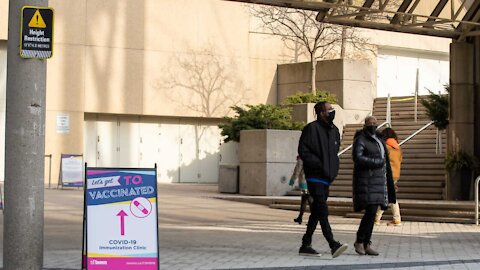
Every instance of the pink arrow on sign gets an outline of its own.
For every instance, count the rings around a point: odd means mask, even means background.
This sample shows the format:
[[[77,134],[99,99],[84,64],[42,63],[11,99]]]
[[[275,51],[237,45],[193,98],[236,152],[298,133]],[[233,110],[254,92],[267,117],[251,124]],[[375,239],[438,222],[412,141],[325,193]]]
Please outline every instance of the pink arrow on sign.
[[[122,237],[125,233],[125,227],[124,220],[125,216],[128,216],[124,210],[122,210],[116,214],[118,215],[116,216],[120,216],[120,220],[121,232]]]

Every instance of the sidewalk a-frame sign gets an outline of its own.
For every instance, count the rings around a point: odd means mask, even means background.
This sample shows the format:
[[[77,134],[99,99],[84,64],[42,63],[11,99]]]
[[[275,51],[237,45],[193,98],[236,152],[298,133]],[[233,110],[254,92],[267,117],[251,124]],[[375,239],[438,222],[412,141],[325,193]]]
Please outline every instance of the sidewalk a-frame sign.
[[[87,270],[105,269],[112,270],[124,269],[135,270],[157,270],[159,265],[158,217],[157,198],[157,187],[156,168],[140,169],[105,168],[92,168],[85,166],[85,201],[84,256],[83,263]]]

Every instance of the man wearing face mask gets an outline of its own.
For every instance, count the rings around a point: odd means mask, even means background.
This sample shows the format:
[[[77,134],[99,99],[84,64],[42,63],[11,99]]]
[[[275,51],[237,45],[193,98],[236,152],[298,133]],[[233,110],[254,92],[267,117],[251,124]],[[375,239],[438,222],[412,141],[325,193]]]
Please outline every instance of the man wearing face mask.
[[[341,244],[334,239],[328,219],[328,208],[327,201],[330,185],[338,174],[339,166],[339,159],[337,155],[340,144],[340,136],[338,128],[333,123],[335,112],[331,104],[324,102],[320,102],[315,105],[314,109],[318,119],[306,125],[303,130],[299,142],[298,151],[299,155],[303,162],[305,177],[307,181],[308,191],[313,200],[311,207],[311,213],[308,222],[306,232],[302,239],[302,244],[299,250],[300,255],[304,255],[319,256],[319,253],[311,247],[313,234],[319,221],[321,226],[322,232],[329,245],[331,252],[333,258],[338,257],[348,248],[348,244]]]
[[[396,203],[393,178],[387,148],[381,136],[377,131],[377,122],[376,118],[372,116],[366,117],[363,129],[356,132],[354,139],[352,157],[354,162],[353,185],[353,200],[354,210],[358,212],[364,210],[366,210],[358,228],[356,240],[354,244],[355,251],[360,255],[367,255],[376,256],[380,254],[372,248],[371,239],[376,212],[379,207],[385,211],[389,203]]]

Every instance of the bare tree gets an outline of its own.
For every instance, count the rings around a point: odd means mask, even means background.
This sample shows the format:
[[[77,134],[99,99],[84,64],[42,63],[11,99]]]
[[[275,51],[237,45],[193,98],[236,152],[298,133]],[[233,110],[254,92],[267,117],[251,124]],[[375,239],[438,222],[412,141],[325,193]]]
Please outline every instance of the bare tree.
[[[295,44],[300,44],[308,53],[310,59],[311,73],[311,89],[312,93],[316,94],[316,84],[315,80],[316,70],[316,64],[318,59],[323,59],[330,54],[335,56],[335,51],[340,51],[340,57],[344,58],[346,55],[346,50],[350,47],[354,49],[363,49],[363,44],[367,45],[367,40],[358,35],[352,27],[342,26],[338,26],[326,23],[321,23],[316,20],[318,12],[306,10],[279,7],[273,6],[251,5],[250,9],[252,16],[260,20],[262,29],[274,35],[280,36],[285,41],[289,41]],[[349,44],[353,46],[346,46]]]
[[[175,54],[170,60],[169,66],[165,75],[160,79],[156,81],[154,87],[158,89],[165,89],[172,90],[167,95],[171,101],[178,103],[185,108],[197,112],[206,117],[215,117],[224,116],[228,114],[231,106],[236,105],[244,101],[249,90],[239,75],[236,61],[232,58],[222,57],[217,54],[212,46],[196,50],[188,49],[186,54]]]

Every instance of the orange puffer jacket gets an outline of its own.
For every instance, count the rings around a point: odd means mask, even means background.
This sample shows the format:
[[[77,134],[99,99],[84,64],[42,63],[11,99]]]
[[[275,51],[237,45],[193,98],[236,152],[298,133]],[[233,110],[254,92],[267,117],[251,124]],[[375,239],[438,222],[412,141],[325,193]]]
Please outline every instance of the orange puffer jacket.
[[[402,150],[398,143],[395,139],[391,138],[388,138],[386,142],[387,148],[389,153],[390,165],[391,165],[393,178],[395,182],[399,180],[400,178],[401,163],[403,158],[402,151]]]

